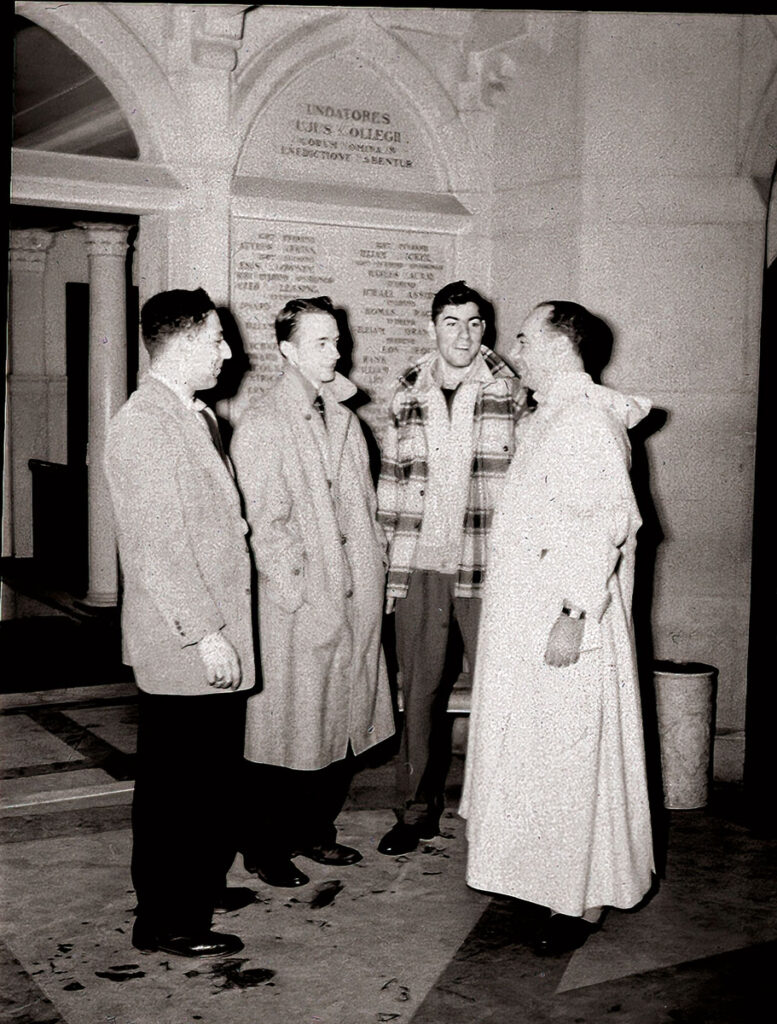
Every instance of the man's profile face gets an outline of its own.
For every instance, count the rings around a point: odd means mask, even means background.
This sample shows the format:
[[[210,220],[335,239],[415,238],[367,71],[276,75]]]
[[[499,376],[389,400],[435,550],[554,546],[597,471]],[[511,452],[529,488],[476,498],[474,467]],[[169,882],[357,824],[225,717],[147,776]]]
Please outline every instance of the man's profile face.
[[[445,362],[453,368],[465,368],[471,364],[479,350],[485,330],[485,326],[478,305],[472,301],[461,305],[446,305],[429,325],[429,335],[435,341],[440,354]]]
[[[216,310],[211,310],[204,321],[190,329],[183,341],[186,372],[187,379],[195,391],[207,390],[215,386],[224,361],[231,357],[231,351],[223,336],[221,321]]]
[[[335,318],[326,312],[316,313],[301,313],[297,320],[296,326],[289,340],[282,342],[280,347],[283,354],[300,372],[311,383],[317,388],[322,384],[334,380],[338,355],[339,330]]]
[[[539,384],[539,377],[547,367],[554,350],[548,343],[551,331],[547,322],[550,311],[549,306],[541,306],[531,311],[525,319],[515,340],[504,343],[503,348],[505,356],[526,386],[533,389]]]

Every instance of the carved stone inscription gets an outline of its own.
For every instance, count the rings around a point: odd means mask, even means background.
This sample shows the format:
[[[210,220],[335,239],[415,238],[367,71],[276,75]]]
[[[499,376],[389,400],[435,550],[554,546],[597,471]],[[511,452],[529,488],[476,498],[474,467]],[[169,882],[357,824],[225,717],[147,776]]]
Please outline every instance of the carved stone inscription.
[[[303,100],[289,118],[287,140],[280,143],[280,154],[285,157],[293,156],[307,160],[351,162],[409,171],[414,166],[408,128],[396,126],[397,115],[385,110],[381,111],[359,109]]]
[[[347,313],[347,330],[341,330],[341,365],[350,370],[350,379],[372,399],[359,411],[379,437],[387,416],[387,400],[398,374],[418,357],[431,349],[427,331],[432,297],[454,274],[452,235],[390,230],[243,220],[236,223],[232,265],[233,310],[241,326],[252,369],[248,388],[261,390],[275,377],[282,363],[274,337],[274,318],[289,298],[329,295],[336,307]]]
[[[447,187],[446,176],[416,109],[388,78],[378,76],[353,53],[327,54],[303,70],[271,98],[251,132],[241,153],[239,175],[316,184],[336,183],[404,191],[436,192]]]

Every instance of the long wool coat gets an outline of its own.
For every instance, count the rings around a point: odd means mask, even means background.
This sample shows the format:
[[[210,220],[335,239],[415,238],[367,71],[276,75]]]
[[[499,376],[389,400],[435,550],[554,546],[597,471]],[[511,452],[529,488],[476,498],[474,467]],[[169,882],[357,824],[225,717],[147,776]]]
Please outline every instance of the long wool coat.
[[[290,371],[245,409],[234,431],[231,450],[251,530],[250,540],[258,573],[258,609],[262,678],[259,691],[248,699],[246,756],[249,760],[297,769],[318,769],[346,756],[349,741],[356,755],[394,734],[393,712],[380,640],[385,579],[385,540],[376,520],[376,498],[370,475],[365,441],[355,415],[338,403],[356,390],[343,376],[323,387],[327,421],[325,428],[296,371]]]
[[[473,691],[473,704],[461,814],[466,817],[469,846],[467,881],[475,888],[504,893],[574,916],[601,904],[627,908],[637,903],[649,887],[653,863],[641,717],[631,621],[634,551],[640,520],[629,479],[630,449],[626,431],[646,415],[650,404],[593,384],[586,373],[564,374],[545,395],[537,395],[538,406],[519,429],[516,456],[508,475],[493,530]],[[579,662],[563,669],[544,664],[544,653],[549,633],[565,601],[587,610]]]
[[[207,634],[222,630],[238,652],[242,673],[240,689],[249,689],[255,681],[251,620],[251,573],[246,524],[242,517],[240,499],[229,465],[222,459],[198,412],[189,408],[163,383],[148,375],[108,425],[104,464],[112,502],[124,583],[122,622],[124,660],[133,667],[138,686],[146,692],[176,695],[221,694],[233,692],[210,686],[196,644]]]

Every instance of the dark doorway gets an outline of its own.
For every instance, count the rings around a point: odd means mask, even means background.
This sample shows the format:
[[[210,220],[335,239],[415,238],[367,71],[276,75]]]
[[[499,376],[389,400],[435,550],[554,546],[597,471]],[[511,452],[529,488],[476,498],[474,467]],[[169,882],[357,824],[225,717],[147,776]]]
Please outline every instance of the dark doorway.
[[[42,577],[51,587],[60,587],[75,596],[84,596],[88,586],[88,489],[87,466],[89,423],[89,314],[90,292],[88,283],[70,282],[65,285],[67,405],[67,465],[32,460],[33,486],[33,522],[35,559]],[[126,295],[127,317],[127,372],[128,390],[135,390],[138,370],[138,289],[128,282]]]
[[[89,307],[90,297],[88,284],[71,282],[66,284],[66,364],[67,386],[67,463],[72,470],[86,466],[88,435],[89,379]]]
[[[88,284],[71,282],[66,284],[66,363],[67,385],[67,464],[73,469],[86,466],[88,438],[89,396],[89,313],[90,293]],[[128,393],[134,391],[137,385],[138,365],[138,334],[139,304],[138,289],[128,281],[126,290],[127,376]]]

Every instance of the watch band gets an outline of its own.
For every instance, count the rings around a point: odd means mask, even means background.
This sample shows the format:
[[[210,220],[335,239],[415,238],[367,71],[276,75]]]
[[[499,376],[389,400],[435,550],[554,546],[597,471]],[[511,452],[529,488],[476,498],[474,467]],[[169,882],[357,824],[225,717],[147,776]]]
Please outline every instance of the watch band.
[[[562,614],[565,615],[574,620],[581,620],[585,619],[585,611],[581,609],[568,607],[566,605],[562,607]]]

